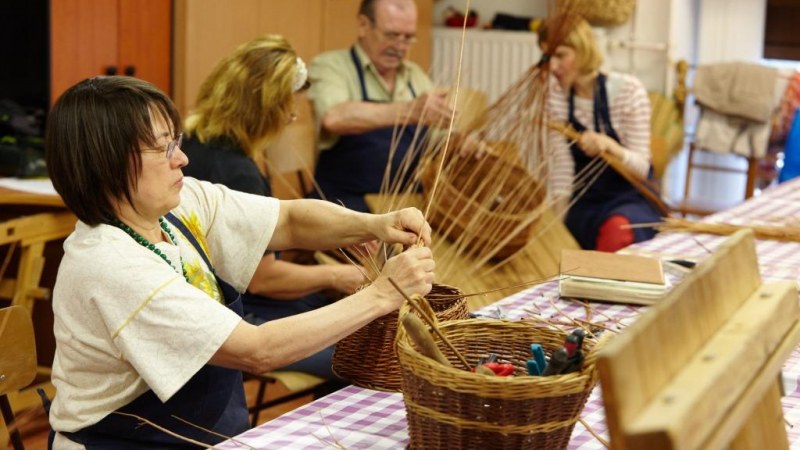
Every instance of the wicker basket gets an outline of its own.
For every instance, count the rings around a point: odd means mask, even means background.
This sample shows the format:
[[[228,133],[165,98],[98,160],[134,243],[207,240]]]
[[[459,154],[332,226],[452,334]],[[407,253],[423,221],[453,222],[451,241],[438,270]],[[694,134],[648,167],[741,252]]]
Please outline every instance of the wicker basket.
[[[356,385],[364,388],[388,391],[399,391],[401,387],[400,369],[394,347],[399,316],[397,310],[379,318],[337,343],[334,352],[332,366],[334,373]],[[458,289],[448,286],[435,284],[430,293],[426,296],[439,321],[445,321],[468,318],[467,302]],[[443,296],[447,298],[436,299]]]
[[[440,347],[455,368],[447,367],[421,355],[414,347],[404,329],[398,331],[397,350],[403,377],[402,389],[406,406],[411,449],[491,448],[496,449],[563,449],[567,447],[572,431],[597,380],[596,362],[596,341],[586,337],[583,348],[588,352],[582,370],[575,373],[544,377],[527,376],[525,363],[530,357],[530,343],[541,343],[548,355],[561,346],[566,336],[563,332],[537,327],[532,323],[482,319],[453,321],[439,325],[441,331],[471,364],[491,352],[499,355],[501,361],[513,363],[516,367],[515,377],[494,377],[468,372],[450,350]]]
[[[593,25],[621,25],[627,22],[630,18],[635,8],[636,0],[607,0],[603,1],[593,0],[559,0],[559,9],[568,11],[579,14]]]
[[[441,172],[429,215],[429,223],[449,240],[459,242],[473,254],[482,256],[494,251],[494,259],[503,259],[513,254],[527,243],[537,220],[532,214],[539,214],[539,208],[544,200],[545,190],[523,167],[512,161],[496,155],[487,155],[478,160],[462,159],[457,170],[452,169]],[[430,202],[430,197],[438,168],[436,164],[428,164],[421,177],[426,204]]]

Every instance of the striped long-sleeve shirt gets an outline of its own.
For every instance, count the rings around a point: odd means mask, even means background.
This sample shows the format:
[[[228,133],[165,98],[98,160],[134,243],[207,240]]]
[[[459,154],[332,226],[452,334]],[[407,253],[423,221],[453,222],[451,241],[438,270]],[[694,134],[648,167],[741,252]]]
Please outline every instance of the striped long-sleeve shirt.
[[[611,124],[619,137],[624,151],[622,162],[633,172],[645,178],[649,169],[651,157],[650,148],[650,125],[651,111],[647,93],[641,82],[632,75],[612,72],[607,75],[606,87],[609,103]],[[549,157],[548,192],[551,199],[560,204],[572,194],[574,174],[574,162],[566,139],[558,133],[550,132],[548,141],[549,145]],[[548,113],[550,120],[564,122],[568,121],[568,99],[569,91],[562,89],[555,78],[551,76],[550,85],[550,94],[548,100]],[[575,118],[589,130],[594,130],[593,107],[593,100],[575,96]]]

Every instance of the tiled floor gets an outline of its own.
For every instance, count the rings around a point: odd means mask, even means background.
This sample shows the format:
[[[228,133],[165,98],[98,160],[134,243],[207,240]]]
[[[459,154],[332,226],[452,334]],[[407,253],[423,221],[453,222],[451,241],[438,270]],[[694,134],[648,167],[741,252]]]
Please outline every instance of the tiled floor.
[[[20,428],[23,434],[23,439],[26,450],[46,450],[49,427],[47,420],[43,413],[33,415],[23,413]],[[304,404],[311,400],[310,394],[309,396],[289,402],[262,411],[259,418],[260,423],[263,423]],[[267,393],[267,399],[276,398],[286,394],[287,390],[279,383],[269,386]],[[249,403],[256,394],[257,390],[257,383],[254,381],[247,381],[244,386]],[[0,443],[4,439],[0,436]]]

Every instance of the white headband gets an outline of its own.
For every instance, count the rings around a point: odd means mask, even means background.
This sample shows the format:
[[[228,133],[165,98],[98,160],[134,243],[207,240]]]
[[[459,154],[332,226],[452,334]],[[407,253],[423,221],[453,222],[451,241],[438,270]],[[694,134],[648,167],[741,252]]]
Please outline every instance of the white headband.
[[[296,71],[294,77],[292,86],[293,92],[298,92],[306,84],[308,75],[307,69],[305,64],[303,60],[299,57],[297,57],[296,62]]]

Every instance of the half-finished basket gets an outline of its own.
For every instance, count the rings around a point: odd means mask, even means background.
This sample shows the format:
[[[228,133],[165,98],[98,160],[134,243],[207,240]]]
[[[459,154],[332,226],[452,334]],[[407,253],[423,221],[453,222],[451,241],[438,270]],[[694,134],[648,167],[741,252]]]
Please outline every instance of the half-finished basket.
[[[455,163],[451,162],[440,173],[435,194],[433,190],[439,165],[430,160],[422,171],[421,180],[426,204],[430,203],[429,222],[443,236],[468,250],[470,254],[480,257],[490,255],[496,259],[503,259],[513,254],[526,244],[542,212],[541,206],[545,198],[545,189],[526,169],[510,159],[490,153],[480,159],[461,158]],[[431,204],[431,195],[435,196]]]
[[[335,347],[332,364],[334,373],[360,387],[386,391],[399,391],[401,387],[400,366],[394,349],[399,315],[394,311],[375,320],[339,342]],[[426,297],[438,320],[443,322],[451,320],[468,318],[467,302],[458,289],[449,286],[434,284],[433,288]]]

